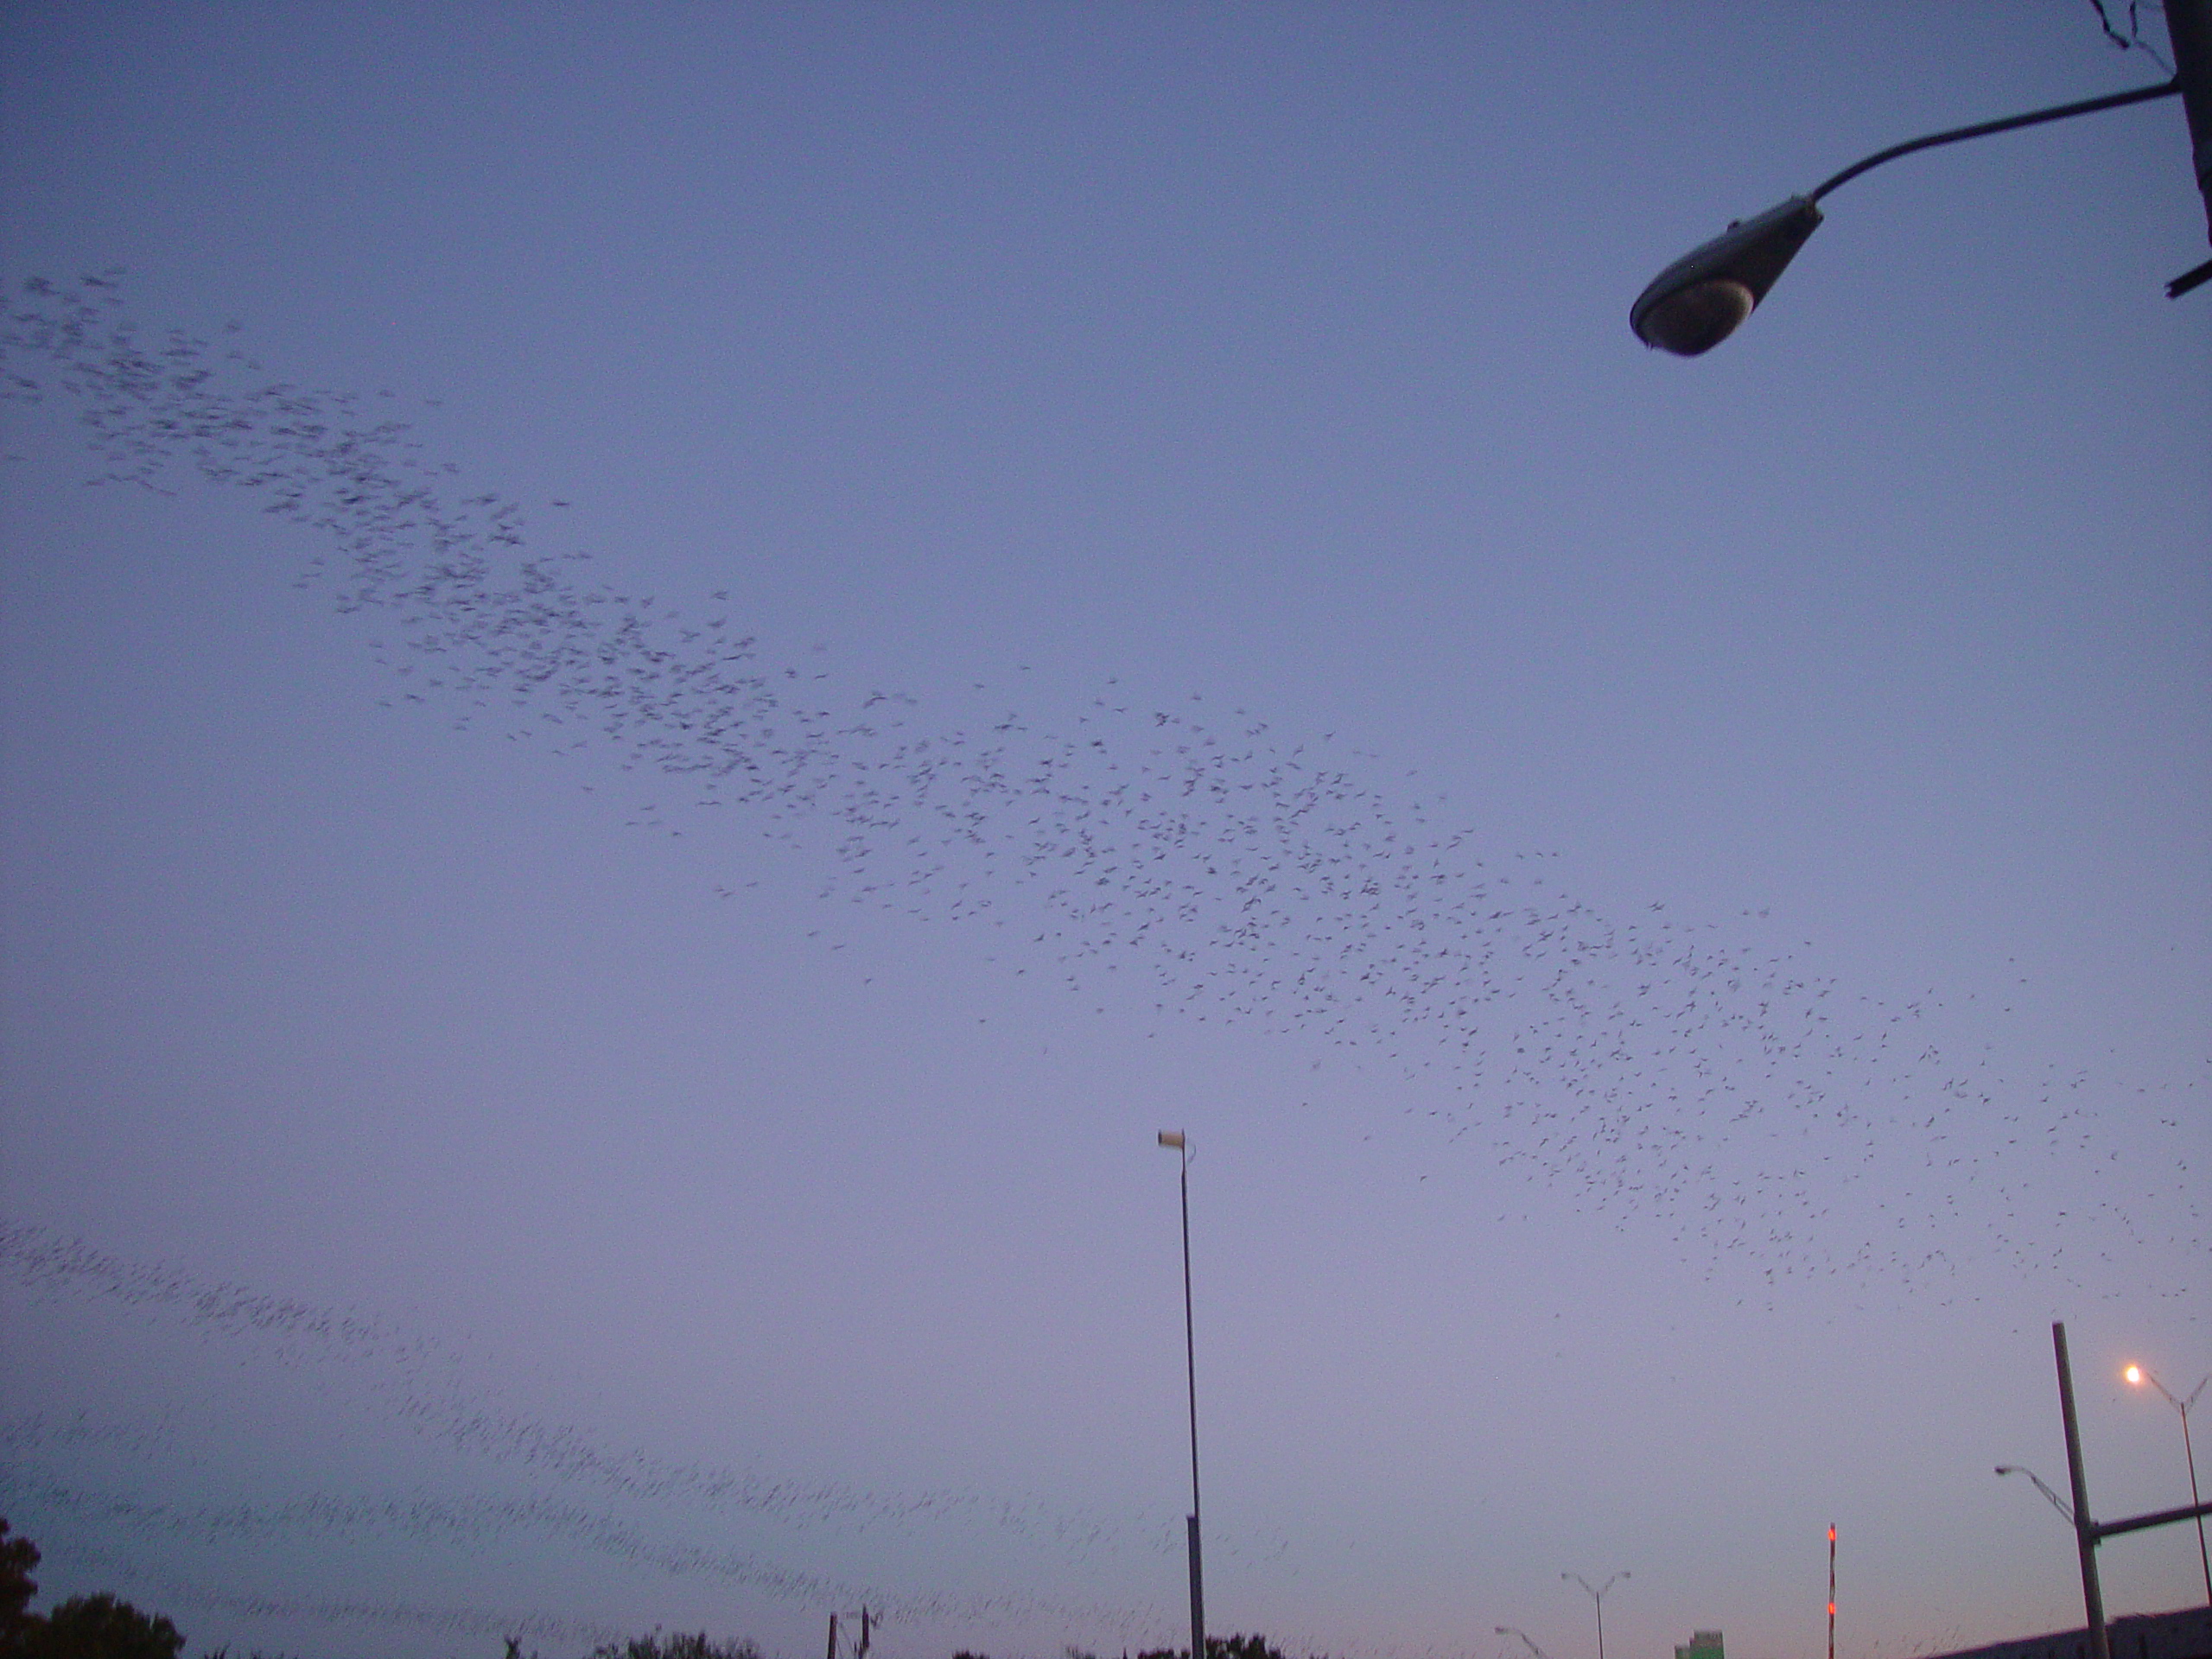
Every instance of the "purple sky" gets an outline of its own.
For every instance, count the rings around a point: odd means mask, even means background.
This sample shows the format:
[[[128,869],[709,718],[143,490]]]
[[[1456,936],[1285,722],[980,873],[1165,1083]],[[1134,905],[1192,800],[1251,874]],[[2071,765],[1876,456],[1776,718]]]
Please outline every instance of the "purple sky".
[[[660,1623],[817,1653],[830,1612],[881,1607],[884,1659],[1132,1650],[1187,1639],[1180,1527],[1188,1500],[1174,1163],[1154,1132],[1189,1129],[1210,1620],[1313,1653],[1497,1659],[1501,1624],[1591,1659],[1590,1601],[1560,1574],[1611,1575],[1606,1651],[1634,1659],[1719,1626],[1738,1659],[1813,1659],[1823,1648],[1827,1525],[1842,1531],[1840,1655],[1889,1659],[2078,1621],[2071,1537],[2006,1461],[2063,1479],[2048,1323],[2069,1322],[2099,1515],[2186,1498],[2174,1414],[2119,1380],[2135,1358],[2185,1392],[2208,1368],[2212,775],[2212,293],[2161,295],[2206,249],[2179,107],[2161,102],[1906,160],[1855,183],[1744,333],[1694,364],[1647,354],[1624,324],[1642,283],[1691,244],[1901,137],[2160,78],[2078,3],[2022,6],[1392,8],[36,5],[0,13],[0,270],[16,298],[7,367],[46,392],[3,407],[0,1513],[41,1545],[49,1596],[113,1588],[215,1644],[327,1656],[492,1654],[511,1630],[554,1659]],[[2201,1595],[2194,1535],[2174,1529],[2107,1548],[2116,1613]],[[205,385],[117,392],[117,316]],[[99,333],[57,355],[37,332],[111,267]],[[404,423],[340,458],[302,432]],[[78,416],[107,394],[119,436],[104,460]]]

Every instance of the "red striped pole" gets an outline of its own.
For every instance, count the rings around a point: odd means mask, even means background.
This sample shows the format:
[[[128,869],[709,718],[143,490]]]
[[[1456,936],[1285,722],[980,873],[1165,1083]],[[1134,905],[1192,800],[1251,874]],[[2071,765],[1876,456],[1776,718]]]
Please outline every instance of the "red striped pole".
[[[1835,1577],[1836,1527],[1832,1523],[1827,1529],[1828,1555],[1827,1646],[1827,1659],[1835,1659],[1835,1619],[1836,1616]]]

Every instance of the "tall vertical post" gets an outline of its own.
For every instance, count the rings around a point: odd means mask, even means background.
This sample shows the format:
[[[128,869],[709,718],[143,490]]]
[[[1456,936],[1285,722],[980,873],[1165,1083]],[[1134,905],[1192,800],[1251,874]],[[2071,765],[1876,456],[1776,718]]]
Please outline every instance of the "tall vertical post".
[[[1180,1162],[1179,1184],[1183,1257],[1192,1502],[1187,1524],[1192,1633],[1191,1659],[1206,1659],[1200,1524],[1198,1435],[1195,1386],[1194,1319],[1192,1305],[1187,1175],[1189,1160],[1186,1136],[1182,1131],[1160,1131],[1158,1137],[1160,1146],[1177,1150]]]
[[[2111,1659],[2096,1558],[2097,1532],[2090,1515],[2065,1330],[2063,1322],[2054,1322],[2052,1330],[2072,1498],[2073,1519],[2077,1538],[2090,1659]]]
[[[1633,1576],[1628,1569],[1623,1569],[1608,1578],[1602,1586],[1592,1586],[1586,1579],[1576,1573],[1566,1572],[1561,1573],[1562,1580],[1576,1583],[1592,1597],[1596,1610],[1598,1659],[1605,1659],[1605,1643],[1602,1607],[1604,1596],[1617,1582]]]
[[[1205,1659],[1205,1646],[1200,1521],[1198,1437],[1195,1391],[1195,1357],[1187,1195],[1187,1147],[1183,1148],[1179,1179],[1186,1323],[1186,1356],[1193,1508],[1188,1519],[1188,1538],[1192,1629],[1192,1659]]]
[[[2185,1402],[2179,1408],[2184,1440],[2185,1454],[2190,1478],[2192,1506],[2201,1506],[2202,1500],[2200,1497],[2189,1427],[2189,1404]],[[2212,1554],[2208,1554],[2203,1516],[2199,1514],[2196,1522],[2200,1544],[2200,1561],[2205,1581],[2208,1607],[2212,1607]]]
[[[1836,1598],[1836,1554],[1837,1529],[1832,1522],[1827,1530],[1828,1558],[1828,1594],[1827,1605],[1827,1659],[1834,1659],[1835,1644]]]
[[[2206,206],[2208,232],[2212,232],[2212,0],[2166,0],[2164,8],[2175,66],[2182,93],[2191,143],[2195,176]]]

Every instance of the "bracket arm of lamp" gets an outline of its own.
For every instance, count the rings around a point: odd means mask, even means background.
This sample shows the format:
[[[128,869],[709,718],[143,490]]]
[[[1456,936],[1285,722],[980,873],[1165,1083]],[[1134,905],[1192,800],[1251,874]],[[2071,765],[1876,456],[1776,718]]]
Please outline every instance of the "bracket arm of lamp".
[[[1732,223],[1726,231],[1669,266],[1644,289],[1630,309],[1631,328],[1647,346],[1684,356],[1699,355],[1721,342],[1747,318],[1823,219],[1817,202],[1845,183],[1886,162],[1918,150],[2183,93],[2177,77],[2166,82],[1928,135],[1881,149],[1836,174],[1804,195],[1796,196],[1751,219]],[[2172,297],[2212,278],[2212,264],[2178,277],[2168,289]]]

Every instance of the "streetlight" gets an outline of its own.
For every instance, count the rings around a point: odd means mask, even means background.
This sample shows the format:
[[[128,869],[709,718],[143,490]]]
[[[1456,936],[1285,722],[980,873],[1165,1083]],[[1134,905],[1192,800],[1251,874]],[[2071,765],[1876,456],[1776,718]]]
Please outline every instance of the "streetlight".
[[[1633,1576],[1628,1570],[1622,1570],[1609,1577],[1602,1586],[1593,1587],[1580,1573],[1562,1573],[1562,1580],[1575,1582],[1592,1595],[1596,1605],[1598,1648],[1598,1659],[1604,1659],[1604,1640],[1602,1611],[1602,1599],[1605,1593],[1618,1581]]]
[[[1192,1313],[1188,1214],[1187,1171],[1190,1160],[1185,1135],[1181,1131],[1160,1131],[1158,1136],[1159,1145],[1179,1152],[1186,1337],[1186,1376],[1188,1382],[1192,1504],[1187,1524],[1192,1633],[1191,1659],[1206,1659],[1200,1537],[1198,1435],[1195,1393],[1194,1328]]]
[[[2199,1500],[2189,1505],[2100,1522],[2091,1516],[2065,1331],[2063,1322],[2053,1322],[2052,1334],[2071,1492],[2070,1504],[2031,1471],[2018,1465],[1997,1465],[1997,1475],[2024,1474],[2069,1522],[2075,1535],[2080,1563],[2090,1659],[2111,1659],[2096,1552],[2106,1539],[2196,1519],[2199,1521],[2212,1506]]]
[[[1918,150],[2135,103],[2186,94],[2192,132],[2202,124],[2212,128],[2212,63],[2190,61],[2212,46],[2192,38],[2188,15],[2192,6],[2212,6],[2212,0],[2174,0],[2169,10],[2181,72],[2168,82],[1925,136],[1874,153],[1838,173],[1803,196],[1794,196],[1751,219],[1734,222],[1722,233],[1669,265],[1648,285],[1630,308],[1631,330],[1648,346],[1682,356],[1700,355],[1725,340],[1748,317],[1823,219],[1818,202],[1844,183],[1889,161]],[[2170,283],[2168,294],[2174,298],[2212,277],[2211,261]],[[2201,181],[2212,193],[2212,172]]]
[[[2190,1483],[2192,1506],[2201,1505],[2189,1428],[2189,1412],[2212,1377],[2209,1373],[2186,1399],[2177,1398],[2156,1376],[2139,1365],[2131,1363],[2123,1373],[2126,1381],[2138,1388],[2147,1382],[2176,1408],[2180,1415]],[[2201,1564],[2205,1578],[2208,1606],[2212,1606],[2212,1558],[2207,1554],[2203,1519],[2200,1514],[2196,1520],[2199,1535]]]

